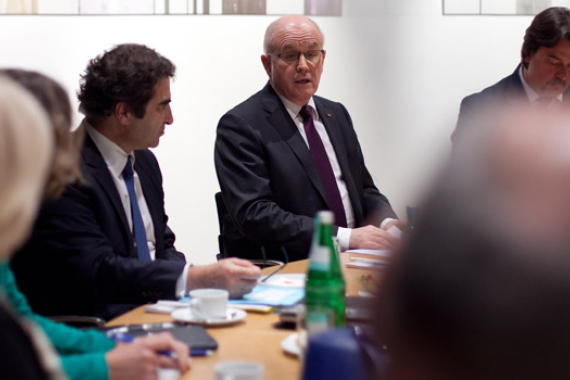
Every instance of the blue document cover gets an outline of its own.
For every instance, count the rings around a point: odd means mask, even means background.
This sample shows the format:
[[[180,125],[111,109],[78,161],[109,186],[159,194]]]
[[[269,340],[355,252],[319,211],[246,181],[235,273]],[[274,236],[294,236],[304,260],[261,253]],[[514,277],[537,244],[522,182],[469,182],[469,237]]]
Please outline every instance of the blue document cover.
[[[278,286],[256,285],[251,292],[247,294],[241,299],[228,301],[229,304],[247,304],[256,305],[279,306],[291,306],[297,303],[304,298],[305,292],[304,288],[282,287]]]

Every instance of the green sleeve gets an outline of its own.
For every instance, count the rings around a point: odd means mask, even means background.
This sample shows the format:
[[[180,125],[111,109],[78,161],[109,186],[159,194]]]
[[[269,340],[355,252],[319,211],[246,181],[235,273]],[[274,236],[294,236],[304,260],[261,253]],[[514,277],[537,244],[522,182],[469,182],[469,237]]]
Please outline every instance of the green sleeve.
[[[21,293],[17,287],[15,279],[8,262],[0,262],[0,286],[6,294],[7,300],[12,307],[14,312],[23,317],[26,317],[32,319],[33,313],[24,295]]]

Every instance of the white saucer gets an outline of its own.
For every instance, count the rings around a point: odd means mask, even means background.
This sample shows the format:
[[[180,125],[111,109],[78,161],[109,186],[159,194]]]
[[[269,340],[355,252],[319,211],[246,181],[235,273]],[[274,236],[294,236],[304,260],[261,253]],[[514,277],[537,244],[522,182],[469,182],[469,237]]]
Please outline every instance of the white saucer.
[[[286,338],[281,342],[281,346],[282,348],[287,354],[298,357],[300,354],[300,348],[298,344],[298,333],[293,333]]]
[[[239,309],[231,308],[227,308],[226,313],[226,317],[222,318],[214,318],[206,319],[198,318],[192,314],[190,308],[186,308],[182,309],[178,309],[172,312],[171,316],[178,321],[187,323],[198,324],[208,326],[222,326],[234,324],[244,319],[247,315],[246,311]]]

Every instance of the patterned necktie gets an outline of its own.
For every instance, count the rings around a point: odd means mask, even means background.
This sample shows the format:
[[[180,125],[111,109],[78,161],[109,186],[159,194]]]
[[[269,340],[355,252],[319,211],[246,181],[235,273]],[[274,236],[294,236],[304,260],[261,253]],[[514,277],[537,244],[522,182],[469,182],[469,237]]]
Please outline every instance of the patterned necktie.
[[[329,205],[335,216],[336,225],[342,227],[347,227],[346,215],[344,209],[334,173],[322,141],[314,125],[311,108],[310,106],[306,105],[302,107],[299,113],[303,120],[304,128],[312,157],[316,166],[325,189],[325,194]]]
[[[147,242],[147,238],[144,224],[136,196],[134,185],[134,180],[131,156],[129,156],[126,164],[122,172],[123,178],[127,188],[130,200],[133,226],[133,230],[135,238],[136,249],[137,249],[139,259],[144,262],[150,262],[151,260]]]

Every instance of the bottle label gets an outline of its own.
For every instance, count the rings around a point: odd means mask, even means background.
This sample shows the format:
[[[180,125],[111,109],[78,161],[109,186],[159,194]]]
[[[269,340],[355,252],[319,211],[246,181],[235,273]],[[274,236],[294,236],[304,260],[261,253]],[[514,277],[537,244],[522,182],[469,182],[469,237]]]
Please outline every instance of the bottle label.
[[[306,322],[307,332],[309,336],[334,328],[334,311],[330,309],[319,308],[318,310],[307,311]]]
[[[319,271],[328,271],[330,268],[330,249],[325,246],[317,246],[313,248],[310,256],[309,269]]]

